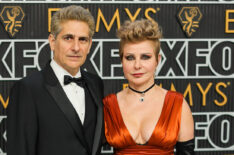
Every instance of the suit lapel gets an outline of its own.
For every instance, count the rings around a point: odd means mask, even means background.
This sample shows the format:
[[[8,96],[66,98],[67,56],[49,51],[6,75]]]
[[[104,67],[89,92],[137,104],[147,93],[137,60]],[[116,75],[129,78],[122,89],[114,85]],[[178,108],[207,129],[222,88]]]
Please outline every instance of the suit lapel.
[[[83,77],[87,85],[89,91],[94,100],[97,107],[97,119],[95,132],[94,137],[93,147],[92,151],[92,155],[95,155],[98,149],[98,148],[100,141],[101,135],[103,124],[103,108],[101,95],[98,95],[98,94],[100,90],[96,88],[95,80],[94,82],[93,79],[91,79],[85,71],[81,70],[82,77]]]
[[[49,63],[48,63],[44,70],[42,72],[44,73],[45,81],[46,81],[45,86],[48,91],[50,94],[54,99],[56,103],[63,113],[64,115],[67,119],[72,127],[74,131],[81,143],[85,148],[88,148],[88,146],[85,140],[81,122],[77,113],[70,102],[61,86]]]

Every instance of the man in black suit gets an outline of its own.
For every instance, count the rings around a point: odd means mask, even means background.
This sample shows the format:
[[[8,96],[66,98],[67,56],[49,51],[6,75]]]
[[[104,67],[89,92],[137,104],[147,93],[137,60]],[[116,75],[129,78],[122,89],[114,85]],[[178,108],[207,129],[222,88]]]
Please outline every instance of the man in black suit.
[[[95,25],[94,20],[89,11],[79,6],[72,6],[64,7],[53,15],[51,25],[51,33],[49,36],[50,47],[53,52],[53,59],[48,63],[44,69],[18,81],[12,88],[10,98],[10,102],[7,113],[7,155],[93,155],[100,154],[102,137],[104,128],[103,119],[102,101],[103,95],[103,84],[100,78],[96,75],[84,71],[80,68],[84,63],[91,47]]]

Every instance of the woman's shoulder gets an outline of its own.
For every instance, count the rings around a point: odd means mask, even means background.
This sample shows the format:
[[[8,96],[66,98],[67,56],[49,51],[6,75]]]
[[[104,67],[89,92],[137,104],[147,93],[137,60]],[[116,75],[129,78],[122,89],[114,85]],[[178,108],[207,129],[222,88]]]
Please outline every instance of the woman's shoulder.
[[[116,93],[114,93],[108,94],[108,95],[104,97],[103,102],[104,106],[108,106],[113,104],[113,102],[117,104],[118,104],[119,100],[121,100],[122,96],[123,98],[124,92],[123,94],[124,90],[122,90]]]
[[[103,98],[103,102],[104,106],[107,106],[111,104],[116,101],[116,94],[112,93],[110,94],[109,94]]]
[[[170,98],[175,100],[179,100],[179,102],[183,102],[184,98],[183,94],[174,90],[166,90],[165,98]]]
[[[167,93],[172,95],[176,97],[182,97],[183,99],[183,94],[179,92],[172,90],[168,90]]]
[[[168,90],[161,87],[159,87],[158,92],[159,97],[162,97],[163,102],[164,100],[163,104],[165,102],[171,102],[173,104],[176,102],[180,103],[182,105],[184,99],[183,94],[182,94],[179,92],[172,90]]]

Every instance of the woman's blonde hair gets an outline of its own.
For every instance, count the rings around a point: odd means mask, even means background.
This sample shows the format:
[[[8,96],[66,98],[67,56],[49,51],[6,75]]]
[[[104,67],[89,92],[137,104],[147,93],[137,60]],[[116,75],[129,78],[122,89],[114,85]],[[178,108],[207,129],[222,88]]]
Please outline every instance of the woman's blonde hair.
[[[153,41],[155,46],[155,52],[156,60],[159,53],[160,47],[160,43],[159,39],[161,38],[162,34],[162,33],[161,29],[156,21],[147,19],[140,19],[142,20],[137,20],[132,22],[130,21],[125,21],[125,23],[121,26],[119,30],[117,30],[117,36],[120,40],[120,45],[119,54],[122,61],[123,55],[123,48],[126,43],[131,43],[138,42],[142,41],[149,40]]]

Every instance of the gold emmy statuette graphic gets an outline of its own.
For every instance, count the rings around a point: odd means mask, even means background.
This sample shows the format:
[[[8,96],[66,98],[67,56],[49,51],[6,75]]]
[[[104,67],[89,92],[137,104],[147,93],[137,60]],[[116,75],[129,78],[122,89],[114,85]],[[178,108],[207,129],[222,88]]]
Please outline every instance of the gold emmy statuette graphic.
[[[0,14],[0,18],[5,28],[5,32],[6,31],[11,35],[9,36],[14,37],[17,32],[19,32],[19,30],[22,26],[22,22],[25,16],[25,14],[21,7],[19,6],[5,6],[2,10]]]
[[[184,7],[179,11],[178,18],[179,19],[181,26],[182,24],[183,31],[186,33],[187,37],[191,37],[194,32],[196,32],[196,29],[200,28],[199,27],[199,23],[202,18],[202,14],[199,9],[198,7]]]

